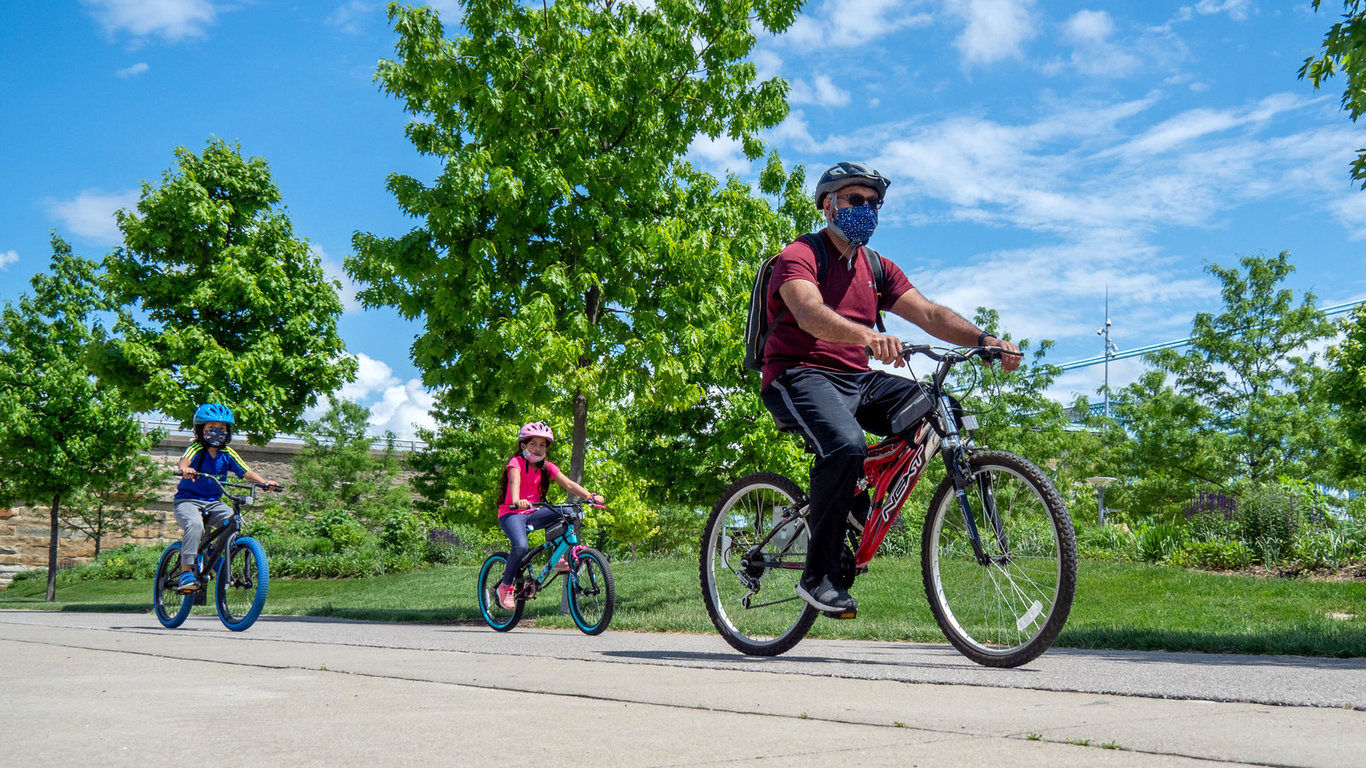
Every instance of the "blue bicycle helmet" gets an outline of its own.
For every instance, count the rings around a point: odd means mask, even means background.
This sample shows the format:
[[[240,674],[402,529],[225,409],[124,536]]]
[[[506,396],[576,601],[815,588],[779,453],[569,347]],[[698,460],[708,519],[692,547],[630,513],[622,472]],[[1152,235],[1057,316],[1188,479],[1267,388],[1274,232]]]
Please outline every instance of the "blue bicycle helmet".
[[[209,422],[222,422],[230,425],[234,425],[234,418],[230,409],[220,403],[207,403],[200,406],[196,411],[193,418],[193,424],[197,425]]]

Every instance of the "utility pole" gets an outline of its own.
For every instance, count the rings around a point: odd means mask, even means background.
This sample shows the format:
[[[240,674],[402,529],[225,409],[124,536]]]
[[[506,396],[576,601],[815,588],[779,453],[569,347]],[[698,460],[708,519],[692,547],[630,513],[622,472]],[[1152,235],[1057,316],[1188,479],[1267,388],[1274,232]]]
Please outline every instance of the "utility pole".
[[[1110,338],[1111,320],[1108,307],[1108,283],[1105,289],[1105,315],[1104,326],[1096,332],[1104,338],[1104,413],[1106,420],[1110,418],[1109,362],[1118,350],[1116,346]]]

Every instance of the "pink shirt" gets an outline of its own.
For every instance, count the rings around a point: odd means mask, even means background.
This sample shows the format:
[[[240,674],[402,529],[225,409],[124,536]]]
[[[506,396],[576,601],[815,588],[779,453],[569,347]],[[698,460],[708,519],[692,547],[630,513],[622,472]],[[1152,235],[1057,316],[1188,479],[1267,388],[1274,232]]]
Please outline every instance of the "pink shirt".
[[[504,470],[508,475],[507,491],[505,497],[498,510],[499,519],[506,514],[522,513],[526,511],[513,508],[511,504],[515,501],[512,497],[511,471],[516,468],[520,473],[520,498],[534,504],[542,499],[541,487],[543,471],[549,472],[549,478],[552,479],[560,473],[559,468],[547,459],[544,463],[545,469],[543,470],[533,465],[520,455],[510,458]]]
[[[770,324],[778,317],[778,322],[766,344],[760,388],[766,387],[785,371],[793,367],[806,366],[849,372],[869,370],[867,354],[861,344],[841,344],[820,340],[802,330],[791,313],[787,311],[779,289],[787,280],[800,279],[817,284],[817,266],[815,252],[800,238],[784,248],[775,265],[771,279],[768,309]],[[822,230],[830,256],[825,284],[818,286],[823,302],[838,314],[858,324],[874,327],[877,309],[886,310],[913,287],[900,268],[887,258],[881,258],[887,292],[878,300],[869,263],[860,248],[850,254],[855,259],[852,271],[848,261],[840,257],[827,233]]]

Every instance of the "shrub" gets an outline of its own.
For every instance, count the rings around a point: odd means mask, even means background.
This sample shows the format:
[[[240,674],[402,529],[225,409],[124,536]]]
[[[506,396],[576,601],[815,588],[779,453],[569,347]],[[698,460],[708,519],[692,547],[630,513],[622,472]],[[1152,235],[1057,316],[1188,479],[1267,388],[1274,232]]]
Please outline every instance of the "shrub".
[[[1225,539],[1233,539],[1238,536],[1239,528],[1237,520],[1225,517],[1219,513],[1201,512],[1187,519],[1187,533],[1190,539],[1201,542],[1207,542]]]
[[[1085,525],[1077,527],[1077,540],[1079,555],[1084,558],[1108,560],[1136,560],[1139,556],[1138,540],[1134,533],[1124,524],[1106,524],[1102,525]]]
[[[314,522],[316,535],[323,536],[333,541],[339,550],[345,550],[354,548],[360,545],[367,536],[366,530],[347,513],[343,511],[336,510],[325,513],[317,517]]]
[[[1194,499],[1186,506],[1185,515],[1187,522],[1205,515],[1216,515],[1227,520],[1236,519],[1237,509],[1236,499],[1219,491],[1198,492]]]
[[[1266,485],[1251,491],[1240,504],[1238,513],[1239,537],[1257,556],[1260,561],[1266,564],[1274,563],[1290,553],[1294,540],[1302,525],[1301,517],[1292,492],[1279,485]]]
[[[392,553],[417,553],[421,551],[424,543],[423,526],[417,516],[409,512],[399,511],[388,514],[381,520],[380,542],[384,549]]]
[[[1183,527],[1170,523],[1152,523],[1140,527],[1137,533],[1139,556],[1144,562],[1157,563],[1166,561],[1171,554],[1181,548],[1185,540],[1185,532]]]
[[[1230,539],[1213,539],[1209,540],[1190,540],[1171,554],[1168,560],[1170,564],[1178,567],[1223,570],[1239,570],[1250,566],[1254,560],[1254,555],[1251,549],[1241,541]]]

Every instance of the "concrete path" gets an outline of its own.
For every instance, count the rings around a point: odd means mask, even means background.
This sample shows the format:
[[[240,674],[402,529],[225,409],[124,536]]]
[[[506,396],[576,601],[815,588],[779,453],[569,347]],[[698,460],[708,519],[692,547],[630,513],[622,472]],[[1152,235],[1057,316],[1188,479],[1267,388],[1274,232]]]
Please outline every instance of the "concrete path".
[[[717,637],[610,632],[594,639],[572,632],[519,629],[503,635],[475,626],[415,625],[268,617],[243,634],[228,633],[213,617],[192,617],[181,630],[162,630],[150,615],[0,611],[0,685],[7,715],[0,719],[0,763],[7,765],[144,765],[153,760],[272,765],[555,765],[680,766],[813,763],[828,765],[1178,766],[1217,765],[1366,766],[1366,661],[1301,658],[1055,650],[1020,670],[986,670],[970,663],[947,646],[808,640],[777,660],[738,656]]]

